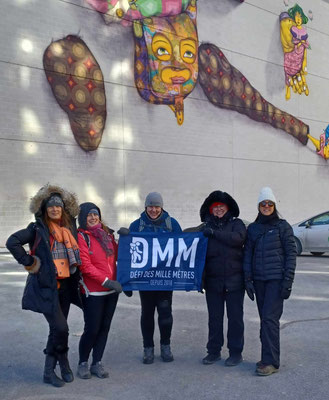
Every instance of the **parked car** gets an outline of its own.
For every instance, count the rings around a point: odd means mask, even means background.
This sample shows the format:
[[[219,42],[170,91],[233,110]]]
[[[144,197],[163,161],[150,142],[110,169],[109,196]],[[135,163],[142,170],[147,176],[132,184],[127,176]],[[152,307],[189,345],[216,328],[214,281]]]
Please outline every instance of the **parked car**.
[[[316,256],[320,256],[329,251],[329,211],[322,213],[296,224],[292,225],[294,233],[297,250],[297,254],[299,255],[303,252],[309,252]]]

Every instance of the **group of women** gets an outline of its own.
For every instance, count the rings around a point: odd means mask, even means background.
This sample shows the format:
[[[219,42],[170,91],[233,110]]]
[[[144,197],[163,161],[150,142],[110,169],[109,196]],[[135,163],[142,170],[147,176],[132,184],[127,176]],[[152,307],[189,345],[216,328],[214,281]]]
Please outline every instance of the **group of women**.
[[[6,246],[18,262],[23,265],[29,273],[23,295],[22,308],[43,314],[50,328],[45,352],[44,382],[60,387],[74,379],[68,360],[68,328],[67,319],[71,303],[81,307],[84,315],[84,330],[79,343],[79,361],[77,375],[83,379],[89,379],[93,375],[104,379],[110,375],[101,363],[111,323],[122,288],[116,277],[117,244],[114,237],[114,232],[103,223],[100,208],[91,202],[78,205],[75,195],[60,187],[48,184],[40,189],[31,201],[30,210],[35,216],[35,221],[9,237]],[[278,371],[280,361],[279,322],[283,309],[283,301],[290,296],[296,262],[296,252],[292,229],[288,223],[279,217],[273,192],[270,188],[263,188],[258,199],[258,217],[247,229],[239,217],[239,206],[229,194],[219,191],[212,192],[205,200],[200,211],[201,225],[188,231],[202,231],[208,239],[208,246],[203,280],[209,316],[209,336],[207,346],[208,353],[203,360],[203,364],[211,364],[220,359],[221,349],[224,342],[223,327],[224,307],[226,303],[228,323],[227,342],[229,357],[225,362],[225,366],[235,366],[241,362],[244,340],[243,305],[245,290],[252,301],[256,297],[261,323],[260,335],[262,347],[261,359],[256,366],[257,374],[265,376]],[[157,309],[160,334],[161,357],[164,362],[174,361],[170,343],[173,322],[172,309],[173,291],[140,291],[141,309],[141,327],[144,347],[143,364],[154,363],[154,314]],[[146,195],[145,208],[140,217],[127,228],[120,228],[118,234],[123,235],[133,232],[182,232],[179,223],[164,210],[162,196],[155,191]],[[61,378],[56,374],[57,362],[60,368]],[[24,248],[24,244],[29,244],[29,253]],[[89,357],[92,352],[92,359],[89,367]],[[75,228],[78,216],[79,228]],[[132,292],[125,292],[128,297]]]

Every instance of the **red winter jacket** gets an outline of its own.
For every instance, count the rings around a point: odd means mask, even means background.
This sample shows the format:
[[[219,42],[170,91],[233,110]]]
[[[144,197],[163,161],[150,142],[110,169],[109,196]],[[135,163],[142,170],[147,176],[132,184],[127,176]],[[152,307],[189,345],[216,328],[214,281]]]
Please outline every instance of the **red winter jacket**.
[[[107,279],[112,280],[116,280],[117,243],[115,241],[113,235],[109,234],[111,236],[114,249],[114,254],[108,257],[107,256],[101,245],[96,238],[91,235],[89,231],[79,228],[78,232],[78,244],[80,252],[81,261],[82,263],[80,267],[82,278],[80,282],[81,291],[87,295],[108,295],[109,289],[103,287],[102,284]],[[81,232],[88,236],[90,240],[90,246],[89,246]]]

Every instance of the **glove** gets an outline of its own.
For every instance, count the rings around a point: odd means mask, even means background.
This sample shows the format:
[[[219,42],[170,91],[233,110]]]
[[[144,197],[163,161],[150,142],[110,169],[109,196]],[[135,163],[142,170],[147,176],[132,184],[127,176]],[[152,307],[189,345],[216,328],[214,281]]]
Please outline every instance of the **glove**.
[[[245,281],[245,289],[247,293],[247,294],[251,301],[254,301],[255,298],[254,293],[255,295],[255,291],[253,283],[251,280],[247,280],[249,281]]]
[[[123,293],[128,297],[132,297],[133,293],[132,291],[124,291]]]
[[[203,231],[203,233],[205,237],[209,237],[214,236],[214,230],[210,228],[205,228]]]
[[[120,235],[128,235],[130,234],[130,230],[128,228],[122,227],[116,232]]]
[[[294,282],[290,280],[284,279],[282,283],[281,290],[281,298],[285,300],[289,298],[291,293],[292,287],[292,283]]]
[[[102,286],[111,290],[115,290],[115,292],[120,293],[122,292],[122,287],[119,281],[114,281],[107,279],[102,285]]]

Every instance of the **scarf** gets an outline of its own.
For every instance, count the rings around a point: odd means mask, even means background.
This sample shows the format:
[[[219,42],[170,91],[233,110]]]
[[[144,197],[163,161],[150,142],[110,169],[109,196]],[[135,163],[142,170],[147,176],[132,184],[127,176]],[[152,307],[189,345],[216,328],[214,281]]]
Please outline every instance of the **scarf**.
[[[114,252],[114,249],[112,241],[112,237],[102,228],[102,224],[100,223],[96,225],[91,227],[87,227],[87,229],[94,238],[98,241],[105,252],[107,257],[111,256]]]
[[[69,229],[62,227],[56,223],[51,221],[49,225],[49,229],[50,233],[54,239],[51,247],[51,251],[54,263],[56,268],[57,274],[58,279],[62,279],[70,277],[70,267],[74,266],[81,265],[80,255],[78,246],[76,241]]]

